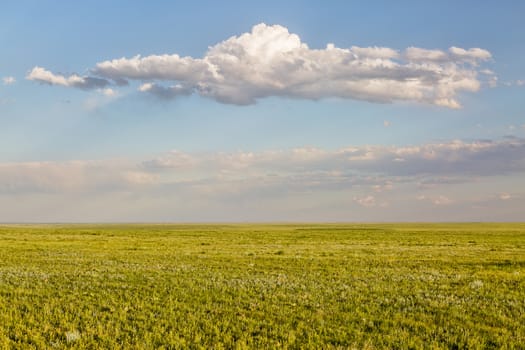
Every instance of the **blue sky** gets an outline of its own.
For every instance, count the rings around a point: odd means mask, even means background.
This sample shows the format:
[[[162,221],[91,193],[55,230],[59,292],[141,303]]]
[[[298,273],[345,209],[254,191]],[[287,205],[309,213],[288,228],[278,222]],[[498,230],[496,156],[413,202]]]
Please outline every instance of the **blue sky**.
[[[522,18],[525,6],[521,1],[484,2],[358,1],[173,2],[113,1],[109,2],[3,1],[0,13],[0,186],[0,222],[65,221],[439,221],[522,220],[525,209],[525,28]]]

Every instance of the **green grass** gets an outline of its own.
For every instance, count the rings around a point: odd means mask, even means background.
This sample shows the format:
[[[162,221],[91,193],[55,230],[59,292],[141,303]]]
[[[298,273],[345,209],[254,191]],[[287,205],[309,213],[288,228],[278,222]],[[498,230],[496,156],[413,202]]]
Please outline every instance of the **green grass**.
[[[525,349],[525,224],[386,224],[382,225],[333,224],[329,225],[82,225],[0,226],[0,348],[10,349],[85,348],[175,349],[180,348],[270,348],[465,349]]]

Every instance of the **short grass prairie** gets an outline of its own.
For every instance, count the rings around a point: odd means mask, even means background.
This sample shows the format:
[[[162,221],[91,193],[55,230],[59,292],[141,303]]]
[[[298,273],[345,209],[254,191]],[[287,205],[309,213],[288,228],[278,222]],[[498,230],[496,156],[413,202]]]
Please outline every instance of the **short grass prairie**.
[[[460,349],[525,349],[525,224],[325,224],[87,225],[0,225],[0,348],[11,349],[110,349],[114,348],[135,349],[244,349],[346,348],[367,349]]]

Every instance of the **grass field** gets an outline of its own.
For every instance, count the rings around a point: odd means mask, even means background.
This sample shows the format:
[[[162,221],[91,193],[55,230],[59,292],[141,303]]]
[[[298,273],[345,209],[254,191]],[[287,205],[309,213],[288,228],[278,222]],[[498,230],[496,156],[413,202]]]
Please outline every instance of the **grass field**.
[[[260,348],[456,349],[525,348],[525,224],[332,224],[320,225],[0,225],[0,348],[10,349],[85,348],[97,349]]]

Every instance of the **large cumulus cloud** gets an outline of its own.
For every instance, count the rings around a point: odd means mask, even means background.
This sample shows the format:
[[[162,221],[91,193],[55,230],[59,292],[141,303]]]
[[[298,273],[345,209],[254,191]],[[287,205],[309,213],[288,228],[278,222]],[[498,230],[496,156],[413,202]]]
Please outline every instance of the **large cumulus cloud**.
[[[172,98],[193,93],[225,103],[241,105],[253,104],[264,97],[277,96],[313,100],[332,97],[363,100],[381,103],[406,101],[438,105],[453,108],[459,108],[458,94],[463,91],[474,92],[480,89],[481,82],[477,75],[482,71],[479,64],[492,58],[490,52],[479,48],[450,47],[447,51],[410,47],[402,51],[385,47],[361,47],[339,48],[330,43],[323,49],[312,49],[297,36],[281,25],[270,26],[262,23],[253,27],[251,32],[232,37],[209,48],[202,58],[182,57],[177,54],[155,55],[113,59],[97,63],[90,71],[91,76],[81,77],[75,74],[68,77],[55,74],[39,67],[33,69],[26,78],[51,84],[83,88],[115,82],[138,81],[142,83],[140,91],[164,98]]]

